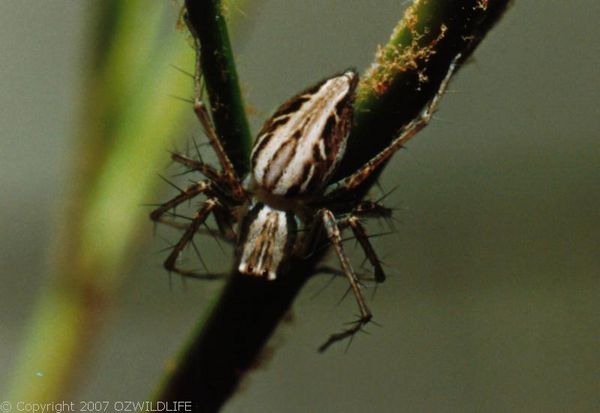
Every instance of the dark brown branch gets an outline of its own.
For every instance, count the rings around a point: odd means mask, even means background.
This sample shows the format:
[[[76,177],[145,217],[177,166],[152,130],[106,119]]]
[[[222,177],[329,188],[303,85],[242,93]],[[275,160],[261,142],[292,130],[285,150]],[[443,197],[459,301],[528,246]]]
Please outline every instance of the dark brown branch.
[[[292,302],[308,278],[317,258],[294,263],[292,270],[276,281],[269,281],[235,274],[226,286],[210,317],[197,333],[184,351],[184,356],[180,359],[176,370],[161,393],[160,400],[168,401],[189,400],[194,401],[194,411],[205,412],[218,411],[235,390],[240,380],[248,370],[260,363],[260,355],[267,341],[284,315],[288,312]]]

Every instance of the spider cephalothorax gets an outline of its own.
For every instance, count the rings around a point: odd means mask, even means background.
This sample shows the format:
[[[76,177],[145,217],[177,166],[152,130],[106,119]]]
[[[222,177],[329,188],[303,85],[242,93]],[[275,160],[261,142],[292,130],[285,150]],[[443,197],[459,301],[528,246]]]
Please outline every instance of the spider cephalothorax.
[[[177,265],[177,257],[191,241],[209,215],[213,214],[223,236],[236,240],[237,248],[235,269],[241,274],[271,280],[276,279],[291,257],[301,258],[313,248],[314,234],[322,230],[334,248],[339,259],[342,271],[348,280],[359,305],[361,317],[353,327],[332,337],[328,343],[352,335],[371,319],[371,314],[364,301],[358,279],[343,249],[340,229],[350,228],[373,266],[375,282],[383,282],[385,276],[379,260],[370,243],[360,218],[371,216],[387,216],[390,210],[376,203],[363,201],[352,195],[363,183],[409,139],[427,124],[454,70],[453,62],[438,92],[417,118],[404,127],[390,145],[348,177],[336,182],[329,181],[343,156],[352,121],[354,96],[358,80],[357,72],[350,70],[333,76],[300,93],[285,103],[267,120],[259,133],[252,150],[250,175],[242,182],[237,175],[213,128],[208,112],[199,96],[195,98],[194,109],[219,160],[220,171],[198,160],[177,153],[173,154],[173,160],[201,173],[207,178],[191,185],[174,198],[162,204],[150,214],[152,220],[182,226],[164,217],[168,212],[181,203],[202,194],[207,196],[189,223],[184,226],[185,232],[164,263],[167,270],[198,278],[214,278],[215,276],[181,268]]]

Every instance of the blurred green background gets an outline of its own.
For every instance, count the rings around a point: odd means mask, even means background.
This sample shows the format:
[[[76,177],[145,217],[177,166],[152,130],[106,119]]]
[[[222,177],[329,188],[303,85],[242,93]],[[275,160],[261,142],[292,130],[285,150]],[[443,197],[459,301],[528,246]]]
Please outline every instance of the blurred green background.
[[[592,0],[539,2],[517,1],[454,80],[433,123],[390,163],[380,183],[387,189],[400,185],[386,202],[397,209],[397,234],[375,239],[376,248],[390,268],[390,277],[368,301],[379,324],[354,340],[348,352],[340,345],[321,355],[315,348],[355,314],[352,298],[339,303],[347,284],[339,279],[318,295],[328,277],[313,278],[295,303],[292,321],[283,325],[271,340],[272,356],[245,381],[225,412],[381,411],[600,412],[600,253],[600,146],[599,51],[596,35],[600,4]],[[45,1],[0,2],[1,165],[0,276],[0,399],[12,389],[20,355],[30,337],[28,327],[48,283],[60,244],[57,238],[73,188],[73,172],[82,136],[81,111],[89,66],[89,28],[95,2],[61,0]],[[230,9],[238,68],[254,132],[274,107],[317,79],[350,66],[364,70],[372,60],[376,45],[384,43],[407,5],[401,1],[317,0],[301,1],[250,0]],[[120,271],[109,310],[101,313],[91,360],[83,364],[70,400],[147,400],[165,368],[222,284],[201,282],[171,283],[161,267],[164,230],[153,237],[150,221],[135,232],[127,264]],[[156,163],[141,145],[129,155],[153,174],[167,172],[168,157]],[[176,32],[177,5],[169,3],[162,18],[164,32]],[[18,373],[41,388],[53,372],[33,370]],[[209,267],[227,266],[229,261],[210,240]],[[187,82],[186,77],[161,60],[154,72]],[[188,109],[166,92],[157,95],[167,110]],[[165,150],[186,141],[193,132],[176,132],[164,145]],[[156,202],[169,194],[156,176],[158,190],[144,202]],[[190,109],[185,117],[195,134],[199,132]],[[148,209],[141,206],[131,212],[145,219]],[[385,231],[385,227],[372,223],[371,232]],[[104,201],[119,206],[119,198]],[[175,34],[185,43],[186,33]]]

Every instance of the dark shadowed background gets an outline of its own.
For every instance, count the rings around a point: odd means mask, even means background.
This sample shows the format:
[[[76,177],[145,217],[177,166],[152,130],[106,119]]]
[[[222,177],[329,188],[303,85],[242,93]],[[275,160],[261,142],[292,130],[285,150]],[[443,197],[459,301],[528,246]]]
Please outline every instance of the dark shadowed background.
[[[379,326],[369,326],[370,335],[358,335],[347,350],[341,344],[322,355],[315,350],[329,334],[354,317],[355,303],[351,297],[340,302],[346,289],[345,280],[337,280],[317,295],[329,278],[323,275],[310,281],[294,305],[291,321],[282,326],[269,343],[273,353],[246,381],[225,412],[378,411],[592,412],[600,409],[599,377],[600,163],[600,53],[596,33],[600,2],[589,0],[573,2],[519,0],[475,52],[473,62],[465,66],[452,83],[433,123],[394,158],[380,180],[384,190],[399,186],[386,202],[397,209],[396,233],[374,240],[391,276],[368,300]],[[0,141],[0,281],[0,400],[10,385],[16,358],[26,338],[26,327],[51,264],[57,226],[68,194],[74,149],[73,140],[83,83],[89,1],[1,1],[0,6],[0,122],[2,134]],[[406,6],[399,0],[261,1],[245,3],[237,12],[233,39],[239,71],[254,131],[277,105],[316,80],[351,66],[363,71],[372,60],[376,45],[385,42]],[[141,244],[112,316],[73,400],[147,400],[164,368],[222,284],[169,281],[161,268],[163,240],[153,237],[150,222],[138,239]],[[227,265],[229,258],[212,245],[209,266]],[[362,253],[348,244],[357,265]],[[373,222],[371,232],[386,231],[386,227]],[[44,375],[32,375],[32,380],[44,380]],[[153,202],[167,195],[158,192]]]

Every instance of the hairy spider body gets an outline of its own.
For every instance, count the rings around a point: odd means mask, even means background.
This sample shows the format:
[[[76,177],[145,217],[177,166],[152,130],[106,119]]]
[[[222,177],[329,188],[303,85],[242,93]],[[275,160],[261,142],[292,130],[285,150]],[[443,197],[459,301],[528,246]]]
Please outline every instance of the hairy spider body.
[[[354,71],[348,71],[342,74],[332,77],[299,94],[281,106],[265,124],[259,133],[251,155],[251,174],[245,189],[252,197],[253,206],[246,217],[239,243],[240,253],[237,268],[240,273],[260,277],[265,276],[271,280],[275,279],[280,268],[292,254],[303,250],[304,236],[297,237],[298,226],[312,226],[314,211],[310,207],[310,200],[318,199],[328,178],[343,155],[352,115],[352,105],[358,77]]]
[[[332,77],[299,94],[281,106],[265,124],[259,133],[251,155],[252,165],[252,177],[261,188],[274,195],[289,197],[305,194],[314,194],[323,188],[344,153],[352,116],[352,105],[358,77],[355,71],[348,71],[342,74]]]
[[[215,274],[204,274],[181,268],[177,265],[177,259],[186,246],[191,243],[209,215],[213,214],[221,232],[225,237],[234,238],[237,245],[235,268],[240,274],[268,280],[275,280],[292,257],[302,258],[314,248],[315,234],[323,232],[335,250],[343,273],[349,282],[358,304],[361,316],[353,326],[331,337],[323,348],[336,341],[353,335],[372,317],[363,297],[359,281],[343,249],[341,229],[350,228],[374,269],[374,280],[384,282],[385,274],[360,219],[360,217],[389,217],[390,210],[375,202],[357,200],[354,191],[408,140],[427,124],[453,72],[457,56],[437,93],[417,118],[404,127],[390,145],[348,177],[336,182],[329,181],[344,154],[352,121],[353,105],[358,79],[357,72],[350,70],[330,77],[305,90],[283,104],[265,123],[258,135],[251,154],[251,172],[242,183],[238,177],[214,129],[208,112],[200,97],[199,76],[199,64],[197,68],[195,111],[219,160],[221,172],[202,162],[177,153],[172,155],[173,160],[203,174],[207,179],[194,183],[172,199],[162,204],[150,214],[151,220],[164,222],[183,229],[184,233],[164,263],[166,270],[198,278],[216,278]],[[178,205],[201,194],[207,197],[186,226],[164,216]]]

